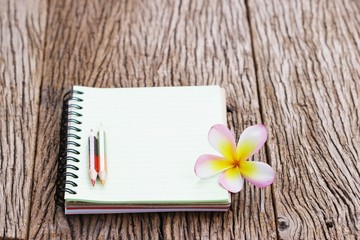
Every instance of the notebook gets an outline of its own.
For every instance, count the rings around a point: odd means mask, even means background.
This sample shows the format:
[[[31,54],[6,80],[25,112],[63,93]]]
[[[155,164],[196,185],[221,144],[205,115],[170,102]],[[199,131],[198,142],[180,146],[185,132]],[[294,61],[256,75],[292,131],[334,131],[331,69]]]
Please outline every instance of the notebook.
[[[59,157],[59,170],[57,185],[56,202],[65,206],[65,214],[92,214],[115,213],[194,211],[228,211],[231,199],[229,193],[218,184],[217,177],[206,179],[200,179],[194,173],[194,163],[200,155],[207,153],[217,154],[208,143],[207,135],[211,126],[220,123],[226,125],[226,109],[225,90],[217,86],[169,87],[128,88],[96,88],[76,86],[64,97],[62,121],[61,142]],[[91,130],[96,131],[100,126],[104,130],[106,138],[106,153],[107,165],[106,180],[103,187],[98,180],[93,187],[89,175],[89,144],[88,139]]]

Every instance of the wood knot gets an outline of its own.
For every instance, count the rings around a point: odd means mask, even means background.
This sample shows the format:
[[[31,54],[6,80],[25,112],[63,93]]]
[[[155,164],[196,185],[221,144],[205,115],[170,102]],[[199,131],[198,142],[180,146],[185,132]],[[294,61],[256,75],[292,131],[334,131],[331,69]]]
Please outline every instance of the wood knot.
[[[334,222],[331,220],[329,220],[325,222],[328,229],[329,228],[333,228],[334,226]]]
[[[230,105],[231,104],[227,105],[227,113],[231,113],[230,114],[236,113],[237,109],[236,106]]]
[[[286,230],[289,226],[289,224],[286,218],[280,217],[278,219],[278,227],[279,231],[283,231]]]

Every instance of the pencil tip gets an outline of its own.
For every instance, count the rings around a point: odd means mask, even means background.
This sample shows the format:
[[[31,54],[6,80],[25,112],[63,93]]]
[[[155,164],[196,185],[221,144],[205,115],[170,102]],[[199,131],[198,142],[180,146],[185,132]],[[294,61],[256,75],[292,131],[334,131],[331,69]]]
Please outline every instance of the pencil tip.
[[[100,181],[102,186],[104,186],[105,182],[105,180],[101,179]]]
[[[96,181],[93,179],[91,181],[93,186],[94,186]]]

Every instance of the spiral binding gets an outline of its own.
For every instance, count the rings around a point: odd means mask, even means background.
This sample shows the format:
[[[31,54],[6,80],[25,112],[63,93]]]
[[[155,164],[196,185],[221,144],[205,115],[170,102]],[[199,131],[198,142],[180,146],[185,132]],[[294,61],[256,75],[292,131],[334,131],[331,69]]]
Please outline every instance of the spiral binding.
[[[79,155],[80,153],[77,149],[81,145],[76,141],[82,139],[77,133],[81,131],[80,125],[83,123],[77,119],[82,117],[81,111],[83,107],[79,104],[84,100],[78,96],[84,94],[83,92],[76,90],[71,90],[64,95],[63,100],[63,109],[61,117],[60,140],[60,145],[58,157],[58,171],[56,185],[56,189],[55,200],[56,204],[63,207],[64,205],[64,196],[65,192],[72,194],[76,194],[76,192],[73,188],[77,187],[76,181],[71,180],[79,177],[74,173],[67,170],[70,169],[76,171],[80,169],[73,164],[79,162],[79,159],[73,156],[68,155],[70,154],[75,155]],[[72,188],[66,187],[69,185],[73,187]]]

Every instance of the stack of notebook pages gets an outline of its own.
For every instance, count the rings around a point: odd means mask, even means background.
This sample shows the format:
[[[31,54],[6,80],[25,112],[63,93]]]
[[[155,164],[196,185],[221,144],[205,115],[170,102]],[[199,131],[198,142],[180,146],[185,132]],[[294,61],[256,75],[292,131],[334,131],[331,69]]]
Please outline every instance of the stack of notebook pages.
[[[215,124],[226,124],[226,103],[224,90],[217,86],[138,88],[96,88],[73,86],[72,96],[65,108],[66,112],[70,113],[67,118],[67,137],[66,155],[67,165],[73,165],[64,172],[66,179],[64,201],[66,214],[132,213],[139,212],[207,211],[227,211],[230,205],[230,194],[218,184],[217,177],[206,179],[200,179],[194,173],[194,164],[198,157],[206,152],[216,154],[209,144],[207,138],[208,130]],[[88,138],[91,130],[99,128],[100,124],[105,133],[106,139],[106,157],[107,168],[105,184],[100,184],[99,180],[93,186],[89,177],[89,153]]]

